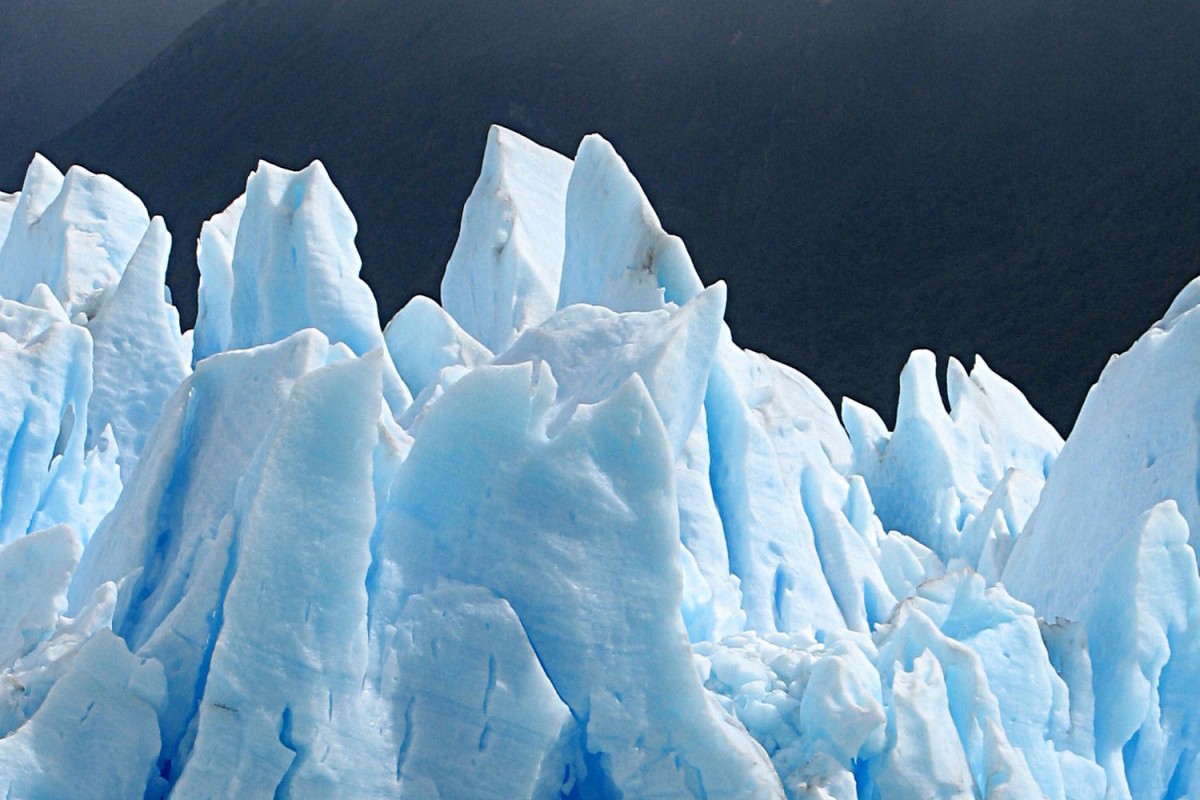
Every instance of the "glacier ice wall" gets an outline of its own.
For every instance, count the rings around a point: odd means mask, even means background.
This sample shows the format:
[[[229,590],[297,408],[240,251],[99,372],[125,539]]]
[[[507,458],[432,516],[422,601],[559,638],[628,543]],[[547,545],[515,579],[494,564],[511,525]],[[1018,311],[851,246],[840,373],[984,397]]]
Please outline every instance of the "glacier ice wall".
[[[951,359],[943,403],[933,355],[918,350],[904,368],[894,430],[874,411],[847,398],[840,413],[803,373],[737,346],[724,320],[725,285],[703,286],[682,241],[666,232],[630,170],[604,139],[589,135],[571,159],[493,127],[438,302],[418,296],[381,329],[354,244],[355,219],[319,162],[297,173],[261,163],[242,194],[204,226],[196,249],[201,275],[197,329],[183,335],[163,282],[171,239],[166,226],[113,179],[35,159],[20,192],[0,195],[0,784],[7,796],[25,798],[359,797],[605,800],[620,798],[1178,798],[1200,791],[1200,737],[1191,692],[1200,676],[1196,407],[1199,390],[1188,368],[1200,348],[1195,284],[1140,341],[1106,368],[1065,444],[1016,388],[978,359],[970,372]]]

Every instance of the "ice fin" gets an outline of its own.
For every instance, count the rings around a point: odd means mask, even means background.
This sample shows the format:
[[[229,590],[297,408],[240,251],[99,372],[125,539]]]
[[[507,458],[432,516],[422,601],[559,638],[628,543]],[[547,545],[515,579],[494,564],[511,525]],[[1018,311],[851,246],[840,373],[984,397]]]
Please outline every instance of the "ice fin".
[[[481,172],[463,211],[461,230],[441,284],[441,299],[446,309],[469,334],[495,353],[505,349],[521,331],[540,324],[555,312],[563,261],[566,196],[572,168],[572,160],[536,144],[514,132],[494,125],[489,130]]]
[[[384,330],[384,338],[391,358],[400,376],[414,395],[419,395],[435,380],[439,371],[455,364],[472,369],[490,361],[493,354],[459,326],[456,320],[431,299],[423,296],[415,296],[395,315]]]
[[[644,311],[662,308],[666,302],[682,305],[704,289],[682,240],[665,232],[639,184],[611,144],[595,133],[584,138],[577,153],[566,195],[566,235],[561,284],[557,302],[559,310],[575,303],[601,305],[617,311]]]
[[[46,160],[38,155],[31,164],[7,236],[0,248],[0,296],[25,303],[38,283],[47,284],[72,318],[79,312],[91,317],[103,292],[116,284],[150,223],[143,203],[114,179],[74,166],[63,176]]]
[[[191,371],[182,351],[177,311],[162,298],[171,238],[161,217],[155,217],[116,287],[106,295],[95,317],[88,326],[94,341],[94,381],[89,419],[90,439],[94,441],[105,426],[111,425],[119,449],[122,477],[127,480],[167,399]]]

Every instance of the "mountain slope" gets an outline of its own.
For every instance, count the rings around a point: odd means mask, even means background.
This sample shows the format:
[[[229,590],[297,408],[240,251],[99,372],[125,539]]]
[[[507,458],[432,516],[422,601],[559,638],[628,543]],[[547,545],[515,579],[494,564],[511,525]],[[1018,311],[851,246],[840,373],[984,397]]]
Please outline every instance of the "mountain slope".
[[[94,0],[9,0],[0,5],[0,151],[5,162],[17,159],[28,161],[36,145],[57,134],[95,110],[114,90],[130,79],[195,20],[220,4],[220,0],[174,0],[170,4],[149,0],[127,0],[117,3]]]
[[[186,321],[194,314],[195,271],[190,248],[201,222],[242,191],[245,176],[260,157],[293,167],[322,158],[359,220],[363,271],[387,317],[413,292],[435,295],[490,123],[500,122],[570,155],[585,132],[603,131],[640,175],[668,230],[683,235],[705,282],[724,277],[732,286],[727,317],[740,341],[800,367],[832,395],[849,394],[881,409],[895,406],[895,372],[914,346],[967,356],[979,350],[1064,431],[1109,353],[1125,348],[1197,269],[1200,228],[1200,8],[1191,3],[1005,3],[898,0],[890,2],[708,4],[615,2],[587,5],[535,0],[508,3],[227,0],[89,118],[44,149],[58,163],[80,162],[118,177],[168,220],[177,239],[168,278]],[[18,164],[6,167],[8,185],[20,180]]]

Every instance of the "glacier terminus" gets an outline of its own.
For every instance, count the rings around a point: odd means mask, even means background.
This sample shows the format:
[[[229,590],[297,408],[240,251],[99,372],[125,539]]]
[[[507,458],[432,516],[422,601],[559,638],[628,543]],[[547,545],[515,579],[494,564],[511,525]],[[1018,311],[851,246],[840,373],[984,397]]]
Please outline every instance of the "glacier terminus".
[[[0,195],[0,794],[13,800],[259,798],[837,800],[1146,800],[1200,795],[1200,581],[1194,549],[1200,523],[1200,279],[1186,287],[1159,321],[1102,372],[1065,443],[1016,387],[978,358],[970,369],[952,358],[943,379],[931,352],[915,351],[902,372],[894,426],[850,398],[838,408],[801,372],[737,345],[725,321],[726,286],[702,284],[683,241],[666,232],[628,166],[600,135],[586,136],[572,159],[494,126],[437,300],[417,296],[384,327],[360,271],[355,217],[319,161],[296,173],[261,162],[238,197],[205,224],[196,249],[200,278],[196,328],[185,333],[164,281],[172,240],[165,222],[114,179],[35,157],[18,192]]]

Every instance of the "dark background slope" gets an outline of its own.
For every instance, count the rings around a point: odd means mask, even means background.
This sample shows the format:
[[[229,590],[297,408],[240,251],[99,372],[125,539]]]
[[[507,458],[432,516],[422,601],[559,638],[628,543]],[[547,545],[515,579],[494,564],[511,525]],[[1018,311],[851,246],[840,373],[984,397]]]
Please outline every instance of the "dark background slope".
[[[113,91],[131,78],[203,13],[219,5],[221,0],[3,0],[0,4],[0,159],[29,160],[34,148],[94,111]]]
[[[738,342],[801,368],[836,399],[846,393],[891,415],[898,371],[912,347],[969,357],[979,351],[1064,432],[1109,355],[1126,348],[1200,266],[1200,5],[1194,2],[921,0],[713,3],[616,1],[589,4],[524,0],[505,2],[230,0],[195,26],[84,122],[44,147],[57,164],[80,163],[118,177],[167,219],[177,239],[169,281],[186,320],[194,315],[194,243],[201,222],[236,197],[259,157],[294,168],[320,157],[358,216],[364,277],[376,291],[385,319],[415,292],[435,296],[465,200],[476,177],[487,126],[496,121],[570,155],[583,134],[598,130],[614,143],[644,186],[668,230],[683,236],[706,283],[723,277],[731,285],[728,318]],[[8,188],[19,182],[22,164],[3,172]]]

